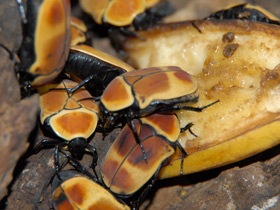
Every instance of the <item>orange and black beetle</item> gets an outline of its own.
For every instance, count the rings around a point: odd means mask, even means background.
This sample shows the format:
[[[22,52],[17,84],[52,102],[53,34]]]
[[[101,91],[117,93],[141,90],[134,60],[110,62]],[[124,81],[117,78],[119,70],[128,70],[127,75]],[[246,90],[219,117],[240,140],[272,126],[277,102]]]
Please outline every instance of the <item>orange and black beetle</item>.
[[[73,158],[82,159],[84,153],[89,152],[93,155],[94,159],[93,165],[97,160],[97,156],[96,149],[92,146],[88,144],[87,139],[95,132],[99,118],[99,111],[98,107],[87,90],[83,87],[72,94],[68,93],[66,90],[75,87],[78,83],[66,79],[58,84],[49,84],[39,88],[38,90],[40,95],[40,120],[45,129],[59,138],[47,139],[42,140],[35,148],[35,152],[37,152],[43,147],[47,145],[52,146],[56,146],[55,153],[55,164],[57,169],[59,167],[58,158],[58,151],[66,146]]]
[[[80,85],[86,84],[86,87],[90,92],[93,96],[100,96],[103,92],[105,88],[115,77],[127,72],[133,71],[134,68],[122,61],[110,55],[95,49],[89,46],[85,45],[79,45],[77,46],[71,46],[70,53],[67,62],[65,66],[65,73],[69,74],[71,78],[77,81],[82,82]]]
[[[166,67],[154,67],[125,73],[115,78],[106,88],[100,99],[100,117],[105,131],[112,130],[116,124],[126,121],[131,129],[132,129],[137,142],[141,146],[133,119],[143,117],[158,112],[168,112],[178,110],[187,110],[199,112],[217,102],[212,103],[203,107],[195,107],[182,105],[178,105],[179,103],[194,102],[198,102],[197,87],[197,82],[194,77],[189,74],[178,67],[172,66],[168,66]],[[145,159],[145,152],[143,148],[142,149]]]
[[[204,18],[208,20],[215,19],[219,20],[232,19],[237,19],[248,20],[254,22],[262,22],[272,24],[280,25],[279,19],[264,9],[258,6],[256,6],[249,4],[236,4],[238,5],[230,6],[230,7],[212,14],[206,18]]]
[[[70,21],[71,17],[70,10],[70,0],[29,0],[27,3],[27,12],[26,16],[27,20],[27,24],[23,24],[24,38],[19,54],[21,67],[25,70],[20,77],[21,83],[30,82],[33,87],[38,87],[49,83],[56,78],[63,68],[68,57],[70,42]],[[23,10],[19,10],[22,14]]]
[[[52,183],[53,192],[52,196],[53,200],[53,206],[55,210],[91,210],[95,209],[106,210],[128,210],[131,208],[125,204],[120,202],[108,191],[102,186],[94,181],[84,177],[80,175],[74,171],[63,171],[59,173],[59,179],[56,175]]]
[[[155,0],[100,0],[80,0],[80,5],[83,10],[84,11],[92,16],[96,23],[101,24],[108,24],[112,26],[120,27],[127,26],[132,24],[138,30],[146,29],[158,21],[163,17],[173,12],[173,9],[167,1]]]
[[[147,185],[150,181],[153,183],[146,187],[141,195],[146,195],[147,191],[151,188],[156,177],[162,165],[174,154],[176,147],[179,147],[183,154],[182,161],[187,154],[178,141],[180,133],[190,129],[192,122],[181,129],[178,118],[175,114],[167,113],[163,114],[155,114],[134,120],[135,127],[141,143],[145,149],[147,161],[144,160],[141,149],[137,143],[132,130],[126,125],[121,132],[110,148],[103,163],[101,173],[104,184],[114,193],[121,198],[126,198],[131,196],[139,190]]]
[[[178,103],[193,102],[198,102],[198,95],[196,94],[197,88],[197,82],[194,77],[189,74],[178,67],[172,66],[167,67],[154,67],[125,73],[115,78],[107,87],[101,97],[100,104],[100,111],[101,119],[104,125],[104,128],[109,130],[123,118],[126,118],[128,123],[131,119],[145,116],[154,112],[169,111],[183,109],[198,111],[202,111],[198,108],[186,106],[177,106]]]

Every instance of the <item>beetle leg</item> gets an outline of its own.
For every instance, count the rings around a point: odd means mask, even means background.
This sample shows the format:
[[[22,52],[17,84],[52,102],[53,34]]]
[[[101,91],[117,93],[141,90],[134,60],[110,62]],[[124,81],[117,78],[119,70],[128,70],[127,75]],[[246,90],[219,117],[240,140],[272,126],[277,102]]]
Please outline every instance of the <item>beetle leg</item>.
[[[102,125],[97,125],[96,129],[94,130],[97,132],[103,133],[102,134],[103,139],[102,137],[103,141],[107,135],[106,131],[103,127]]]
[[[197,137],[198,136],[194,133],[193,132],[191,129],[191,127],[195,124],[191,123],[188,123],[186,126],[180,129],[180,133],[182,133],[186,131],[187,129],[193,136]]]
[[[69,92],[71,91],[71,88],[53,88],[49,89],[50,91],[55,90],[63,90]]]
[[[176,142],[177,147],[181,150],[182,154],[181,162],[181,166],[180,175],[183,175],[183,168],[184,158],[188,156],[187,153],[180,143],[177,141]]]
[[[89,76],[83,80],[78,84],[75,87],[71,88],[54,88],[49,90],[65,90],[69,93],[73,94],[74,93],[78,90],[83,87],[89,82],[93,79],[96,78],[96,75],[91,75]],[[98,98],[97,96],[96,98]]]
[[[131,31],[126,27],[122,27],[118,28],[118,29],[122,35],[124,35],[126,37],[134,37],[140,40],[145,41],[145,38],[140,37],[136,32],[132,31]]]
[[[66,90],[64,91],[70,92],[72,90],[69,88],[52,88],[50,89],[49,90],[49,91],[58,90]]]
[[[70,90],[69,92],[73,94],[75,92],[86,84],[94,78],[97,76],[94,75],[90,75],[90,76],[81,81],[80,83],[71,89]]]
[[[28,21],[27,20],[25,13],[24,8],[22,4],[22,0],[16,0],[16,1],[18,5],[18,7],[21,18],[23,24],[27,24]]]
[[[15,73],[21,73],[25,72],[25,71],[20,61],[20,59],[17,55],[17,54],[13,52],[4,45],[0,43],[0,47],[1,47],[9,54],[9,58],[13,61],[15,62]]]
[[[5,50],[6,50],[9,55],[10,59],[16,62],[20,63],[19,59],[16,55],[16,54],[12,52],[12,51],[8,49],[9,48],[4,45],[0,43],[0,47],[1,47]]]
[[[132,131],[135,139],[137,143],[141,148],[142,149],[143,157],[146,163],[148,163],[146,154],[144,148],[144,147],[139,138],[139,135],[138,134],[133,120],[129,119],[128,118],[127,123],[128,125]]]
[[[43,148],[48,146],[61,145],[61,140],[55,139],[44,139],[36,145],[33,150],[33,153],[36,154]]]
[[[100,96],[96,97],[92,97],[84,98],[76,101],[78,102],[86,100],[89,100],[100,101],[101,96],[100,98]]]
[[[215,101],[209,104],[202,107],[194,107],[190,106],[176,105],[171,106],[163,107],[156,111],[159,112],[173,111],[178,110],[186,110],[191,111],[200,112],[209,107],[220,101],[218,100],[216,101]]]
[[[95,178],[84,166],[80,164],[80,162],[73,158],[65,152],[64,151],[60,151],[63,155],[64,153],[64,157],[65,155],[67,159],[70,160],[69,162],[75,169],[91,178],[91,179],[100,184],[100,181],[98,179],[97,174]]]
[[[68,94],[71,93],[73,93],[78,90],[78,89],[73,92],[71,91],[74,89],[68,88],[52,88],[50,89],[49,90],[49,91],[58,90],[64,90],[68,92]],[[89,100],[100,101],[101,96],[100,98],[100,96],[96,97],[92,97],[84,98],[76,101],[78,102],[86,100]],[[78,86],[78,85],[74,87],[74,88]],[[79,87],[80,88],[83,86]]]
[[[156,180],[156,178],[161,168],[160,166],[152,178],[150,182],[141,193],[138,198],[137,200],[132,202],[133,209],[138,210],[140,206],[140,205],[143,201],[147,195],[154,185]]]
[[[58,155],[59,148],[57,144],[55,147],[54,153],[54,157],[55,169],[57,176],[60,168],[59,163],[59,153]]]
[[[198,29],[196,30],[200,33],[202,33],[202,32],[198,26],[197,27],[196,21],[194,21],[191,23],[195,29]]]
[[[87,148],[92,155],[93,156],[93,160],[91,166],[90,166],[93,170],[94,173],[96,177],[98,177],[96,172],[95,168],[97,165],[98,155],[95,147],[91,145],[87,144]]]

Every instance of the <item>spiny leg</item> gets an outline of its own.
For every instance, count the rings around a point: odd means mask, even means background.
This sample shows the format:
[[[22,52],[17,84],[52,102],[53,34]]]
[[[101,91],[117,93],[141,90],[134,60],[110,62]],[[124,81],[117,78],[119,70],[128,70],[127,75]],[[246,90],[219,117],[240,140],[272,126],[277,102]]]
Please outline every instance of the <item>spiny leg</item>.
[[[54,159],[55,167],[56,174],[60,179],[59,174],[60,169],[64,167],[65,166],[65,162],[63,166],[60,165],[59,156],[59,152],[63,154],[66,152],[62,151],[62,150],[59,145],[55,145],[54,155]],[[69,161],[69,158],[65,155],[68,159]]]
[[[97,97],[89,97],[77,100],[77,102],[83,101],[86,100],[91,100],[100,101],[101,97],[99,96]]]
[[[93,180],[98,183],[100,183],[100,181],[99,181],[97,176],[95,177],[82,165],[81,165],[79,161],[73,158],[65,152],[64,151],[60,151],[61,153],[65,155],[68,160],[70,160],[69,162],[75,169],[91,178]]]
[[[198,26],[197,27],[196,21],[192,21],[192,23],[191,23],[195,29],[198,29],[196,30],[200,33],[202,33],[202,32]]]
[[[140,204],[143,202],[147,195],[154,185],[156,181],[158,173],[160,172],[161,167],[159,167],[156,171],[152,178],[151,179],[148,184],[145,188],[141,193],[136,201],[133,201],[133,209],[139,209]]]
[[[89,82],[92,80],[94,80],[94,83],[98,83],[95,85],[103,85],[103,81],[105,80],[107,75],[105,74],[104,74],[102,79],[100,76],[93,74],[95,75],[91,75],[82,80],[80,83],[68,91],[73,94],[75,92],[79,89],[84,86]],[[109,69],[109,71],[107,68],[106,73],[111,72],[117,72],[120,70],[117,68],[113,69]],[[103,88],[105,88],[104,85]]]
[[[173,111],[180,110],[186,110],[191,111],[200,112],[209,107],[219,102],[219,100],[215,101],[209,104],[202,107],[194,107],[190,106],[178,105],[169,106],[163,107],[156,111],[161,112]]]
[[[44,139],[36,145],[33,150],[33,153],[36,154],[41,151],[44,147],[51,146],[55,146],[54,153],[54,158],[55,172],[60,180],[62,180],[61,179],[58,173],[60,169],[59,158],[59,154],[58,154],[60,150],[59,148],[64,145],[64,142],[60,140],[56,139]]]
[[[145,188],[138,198],[138,199],[132,202],[132,210],[139,210],[139,208],[141,204],[146,197],[149,192],[153,187],[155,183],[156,179],[154,178],[152,178],[152,180],[150,182]]]
[[[90,76],[83,80],[77,85],[71,89],[70,90],[69,92],[73,94],[75,92],[85,85],[93,79],[96,78],[96,75],[90,75]]]
[[[197,136],[191,129],[191,127],[195,124],[191,123],[188,123],[186,126],[180,129],[180,133],[182,133],[186,131],[187,129],[193,136],[197,137]]]
[[[100,101],[100,98],[102,97],[98,96],[96,97],[89,97],[77,100],[77,102],[88,100]],[[50,89],[49,90],[49,91],[58,90],[62,90],[67,91],[68,94],[72,94],[71,90],[73,89],[69,88],[52,88]],[[69,96],[70,98],[70,95]]]
[[[144,148],[144,147],[139,138],[139,134],[138,136],[137,132],[134,121],[135,120],[129,119],[128,118],[127,123],[129,127],[132,131],[135,138],[136,142],[141,148],[143,155],[143,157],[146,163],[148,163],[146,154]]]
[[[15,62],[15,67],[16,73],[19,73],[24,71],[24,70],[21,64],[20,59],[15,52],[12,52],[9,48],[4,45],[5,44],[0,43],[0,47],[1,47],[9,54],[9,58],[13,61]]]
[[[59,153],[58,155],[59,150],[59,146],[57,145],[56,144],[54,152],[54,156],[55,170],[56,174],[61,181],[61,179],[59,175],[60,166],[59,163]]]
[[[83,80],[75,86],[72,88],[52,88],[49,90],[66,90],[68,93],[69,94],[71,93],[72,94],[74,93],[85,85],[94,78],[97,76],[94,75],[92,75]]]
[[[61,142],[61,140],[55,139],[44,139],[41,141],[34,147],[33,152],[35,154],[36,154],[42,149],[45,147],[59,145],[63,144]]]
[[[176,143],[177,147],[181,150],[182,154],[181,162],[181,166],[180,175],[184,174],[183,173],[183,166],[184,158],[187,157],[187,153],[180,143],[177,140]],[[197,135],[192,132],[191,129],[191,127],[195,124],[191,123],[188,123],[186,126],[180,129],[180,133],[182,133],[186,131],[187,129],[193,136],[197,137]]]
[[[183,168],[184,158],[188,156],[187,153],[180,143],[177,141],[176,142],[177,147],[181,150],[182,154],[181,160],[181,164],[180,175],[183,175]]]
[[[87,147],[87,148],[93,157],[93,159],[92,163],[90,167],[91,167],[96,177],[98,178],[98,175],[97,175],[95,167],[97,166],[98,156],[97,152],[95,147],[88,144]]]
[[[214,102],[202,107],[193,107],[189,106],[175,105],[171,107],[166,107],[160,110],[167,111],[182,110],[186,110],[200,112],[206,108],[213,105],[218,102],[220,101],[218,100]],[[183,173],[183,166],[184,158],[187,157],[187,153],[186,152],[182,146],[177,140],[176,143],[178,147],[181,151],[182,153],[181,166],[180,175],[184,174]],[[196,137],[198,136],[191,131],[191,127],[193,126],[193,123],[188,123],[185,127],[180,130],[181,133],[187,131],[185,130],[189,130],[190,133]]]
[[[17,2],[20,15],[21,16],[22,24],[27,24],[28,21],[27,20],[23,5],[22,4],[22,0],[16,0],[16,2]]]

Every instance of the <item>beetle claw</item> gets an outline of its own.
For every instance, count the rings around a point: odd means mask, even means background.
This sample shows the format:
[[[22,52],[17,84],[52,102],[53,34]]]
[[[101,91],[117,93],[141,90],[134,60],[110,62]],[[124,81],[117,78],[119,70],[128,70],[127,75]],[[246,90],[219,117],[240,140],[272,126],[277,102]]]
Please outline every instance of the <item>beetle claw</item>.
[[[187,129],[194,137],[198,137],[191,129],[191,128],[194,124],[191,122],[192,123],[188,123],[185,127],[181,128],[180,133],[182,133],[186,131]]]

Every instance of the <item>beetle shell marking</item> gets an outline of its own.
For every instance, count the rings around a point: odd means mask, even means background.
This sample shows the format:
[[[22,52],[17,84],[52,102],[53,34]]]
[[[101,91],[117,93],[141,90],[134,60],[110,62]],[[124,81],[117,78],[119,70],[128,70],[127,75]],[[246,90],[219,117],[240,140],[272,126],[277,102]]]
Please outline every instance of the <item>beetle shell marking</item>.
[[[37,19],[34,44],[36,59],[29,69],[28,72],[34,75],[35,78],[32,83],[33,87],[41,86],[50,82],[58,76],[62,69],[67,59],[69,51],[70,43],[70,0],[63,0],[59,1],[55,0],[45,0],[40,7]]]
[[[178,67],[169,66],[167,67],[156,67],[139,70],[125,73],[119,76],[108,85],[103,94],[101,98],[101,101],[106,108],[110,111],[118,111],[128,107],[135,103],[139,106],[140,109],[143,109],[147,107],[154,101],[162,100],[162,101],[180,97],[191,94],[195,93],[197,89],[197,83],[195,79],[189,74]]]
[[[145,1],[143,0],[115,0],[110,2],[106,11],[104,15],[104,19],[105,19],[107,23],[117,26],[121,26],[130,25],[138,14],[143,13],[145,10]]]
[[[52,88],[72,88],[78,84],[70,80],[64,80],[63,82],[57,85],[52,84],[39,88],[40,98],[40,102],[41,110],[40,119],[42,124],[50,126],[54,133],[58,136],[66,140],[70,140],[79,137],[83,137],[86,139],[94,132],[97,125],[98,119],[98,107],[93,100],[86,100],[78,101],[81,99],[92,97],[85,88],[78,89],[72,96],[68,95],[66,90],[49,90]]]
[[[120,134],[107,153],[102,169],[102,175],[105,185],[109,187],[111,191],[119,195],[128,196],[134,193],[146,184],[157,172],[161,166],[175,151],[175,146],[173,145],[174,139],[178,139],[180,132],[179,122],[176,116],[172,114],[154,114],[153,117],[147,118],[135,119],[134,121],[139,138],[145,150],[147,158],[147,163],[145,162],[142,151],[139,145],[137,144],[131,129],[126,125],[122,130]],[[164,137],[171,137],[171,142],[170,140]],[[164,135],[158,135],[157,133],[160,133]]]
[[[111,0],[113,1],[105,0],[80,0],[79,2],[81,7],[86,13],[90,14],[93,18],[98,24],[107,23],[118,27],[125,26],[132,24],[136,16],[146,11],[145,9],[149,8],[161,1],[159,0]]]
[[[120,203],[111,193],[95,182],[83,177],[74,177],[65,181],[60,185],[56,189],[53,193],[53,205],[56,210],[76,210],[80,209],[87,210],[118,210],[129,210],[130,208],[126,205]]]

